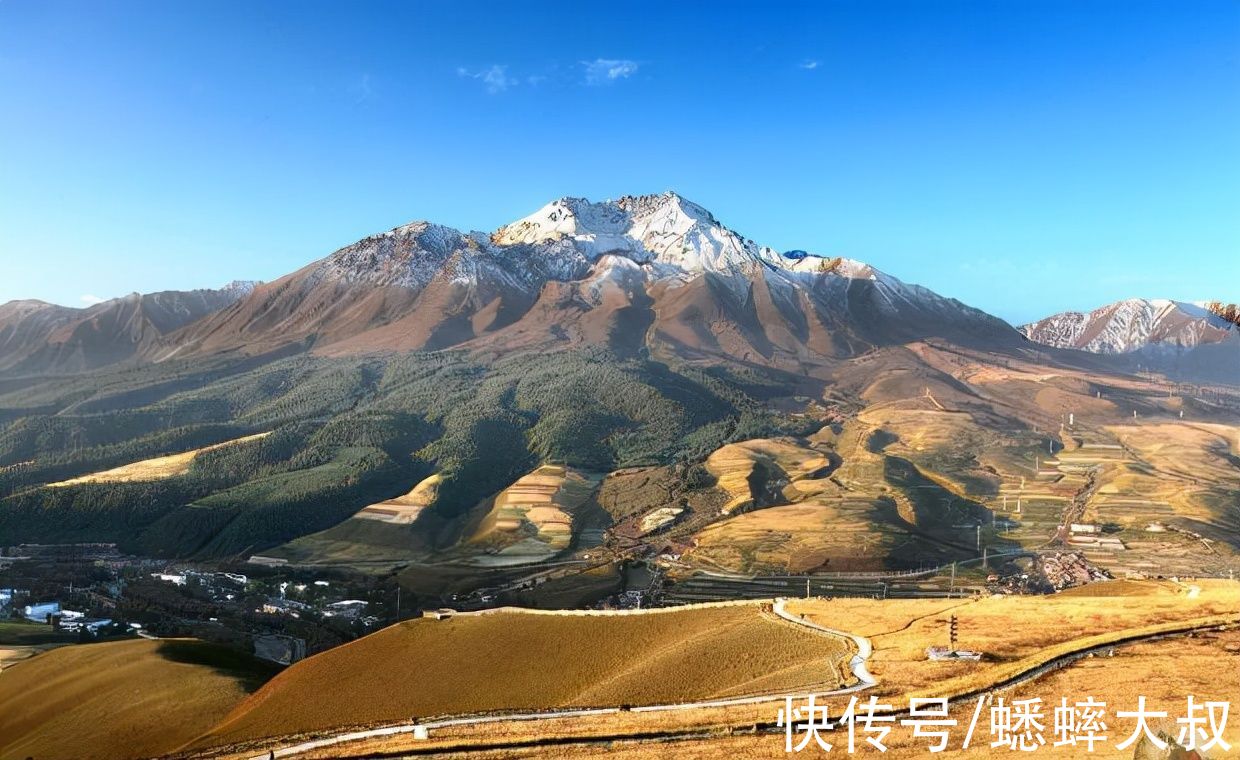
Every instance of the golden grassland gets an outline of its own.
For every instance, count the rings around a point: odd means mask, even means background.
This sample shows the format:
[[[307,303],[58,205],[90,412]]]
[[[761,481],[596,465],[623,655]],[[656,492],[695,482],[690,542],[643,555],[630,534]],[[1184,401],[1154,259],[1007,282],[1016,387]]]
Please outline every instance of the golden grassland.
[[[21,661],[53,648],[69,645],[77,641],[77,635],[62,631],[53,631],[50,625],[33,623],[22,621],[2,621],[0,625],[0,672]]]
[[[689,556],[692,561],[732,572],[803,573],[817,571],[864,571],[885,569],[888,559],[910,536],[900,528],[895,509],[873,500],[828,500],[813,499],[802,503],[767,508],[734,516],[708,526],[695,536],[697,543]]]
[[[825,488],[834,488],[828,483],[812,477],[819,471],[829,466],[830,460],[820,452],[785,439],[755,439],[726,445],[713,452],[705,461],[706,470],[717,479],[717,487],[729,494],[729,500],[722,508],[722,513],[727,514],[751,505],[759,495],[754,492],[755,469],[764,466],[782,472],[786,477],[786,496],[793,500],[819,493]]]
[[[1234,706],[1240,691],[1240,632],[1230,632],[1136,644],[1117,649],[1113,657],[1086,658],[1034,682],[1021,685],[1003,694],[1005,700],[1041,698],[1043,707],[1046,744],[1029,755],[1034,757],[1132,759],[1137,745],[1119,751],[1114,746],[1128,738],[1135,725],[1131,719],[1116,718],[1115,711],[1136,709],[1138,696],[1147,697],[1147,710],[1167,712],[1167,718],[1151,720],[1151,729],[1173,739],[1180,733],[1174,720],[1184,714],[1187,695],[1192,694],[1199,700],[1231,700],[1232,710],[1224,736],[1232,750],[1211,749],[1210,758],[1240,757],[1240,722],[1235,721]],[[785,757],[783,734],[743,734],[713,738],[663,743],[616,743],[605,746],[581,745],[557,749],[557,756],[571,758],[607,757],[628,760],[650,760],[667,757],[702,759],[722,757],[763,758]],[[1106,705],[1107,741],[1096,745],[1093,753],[1087,753],[1083,745],[1054,747],[1053,710],[1065,696],[1071,703],[1091,696]],[[950,717],[958,722],[947,749],[936,756],[979,758],[1010,754],[1006,748],[992,750],[988,713],[983,714],[969,750],[960,749],[976,702],[971,700],[953,706]],[[901,759],[930,757],[925,741],[912,738],[910,727],[895,726],[887,740],[885,754],[865,744],[860,733],[856,755]],[[846,753],[847,733],[837,729],[823,736],[837,746],[835,752]],[[504,751],[504,758],[538,757],[537,751]],[[829,702],[837,716],[844,705],[838,699]],[[769,708],[764,720],[771,720]]]
[[[0,676],[0,757],[86,760],[148,757],[168,753],[213,725],[272,672],[264,665],[216,646],[192,640],[151,640],[141,639],[60,647],[6,668]]]
[[[677,702],[806,688],[835,689],[846,676],[842,663],[851,652],[845,639],[817,634],[762,612],[758,604],[629,615],[549,615],[509,611],[404,622],[287,668],[195,745],[210,746],[335,728],[407,721],[411,718],[496,711]]]
[[[264,432],[176,454],[143,460],[119,467],[59,482],[48,484],[48,487],[64,487],[87,483],[138,482],[161,480],[186,474],[195,458],[201,453],[265,437],[271,433]]]
[[[1200,423],[1168,423],[1163,424],[1111,426],[1105,428],[1127,449],[1141,459],[1137,462],[1109,473],[1099,492],[1100,497],[1117,494],[1138,494],[1147,499],[1165,501],[1175,509],[1177,515],[1210,521],[1219,517],[1211,507],[1210,491],[1234,494],[1240,490],[1240,468],[1235,465],[1235,454],[1240,451],[1240,426]],[[1107,510],[1095,506],[1094,512]]]
[[[1234,710],[1223,738],[1233,747],[1228,753],[1215,748],[1208,755],[1213,758],[1240,757],[1240,725],[1234,718],[1235,697],[1240,693],[1240,633],[1231,632],[1190,639],[1184,638],[1120,648],[1113,657],[1087,658],[1031,684],[1023,685],[1003,695],[1005,699],[1041,698],[1045,717],[1045,743],[1029,757],[1134,759],[1135,746],[1120,751],[1114,746],[1129,737],[1135,723],[1115,717],[1115,711],[1136,709],[1138,695],[1147,697],[1147,709],[1168,712],[1168,719],[1151,721],[1152,728],[1174,739],[1179,733],[1174,719],[1184,714],[1186,695],[1192,693],[1200,700],[1231,700]],[[744,731],[703,739],[660,742],[620,742],[556,747],[557,758],[609,758],[613,760],[655,760],[672,756],[680,760],[712,760],[720,757],[765,759],[802,756],[824,756],[812,745],[797,756],[785,754],[784,737],[781,733],[750,733]],[[976,702],[969,701],[953,706],[949,717],[957,721],[945,752],[929,755],[927,741],[913,738],[908,726],[896,725],[886,739],[884,754],[864,743],[864,734],[858,733],[856,757],[905,759],[930,757],[977,758],[1026,754],[990,748],[989,714],[983,714],[969,750],[960,749]],[[1083,745],[1054,747],[1053,710],[1064,696],[1072,702],[1090,696],[1107,705],[1108,739],[1088,754]],[[470,755],[480,757],[531,758],[546,756],[545,747]],[[838,728],[823,734],[834,745],[833,754],[847,755],[847,732]],[[836,717],[848,700],[829,701]],[[771,721],[773,707],[756,720]],[[652,723],[636,730],[658,730]]]
[[[1190,600],[1188,587],[1170,582],[1118,581],[1097,584],[1049,597],[1018,597],[970,602],[917,600],[815,600],[790,603],[789,608],[831,626],[868,633],[876,647],[870,666],[879,681],[879,700],[904,708],[907,695],[922,692],[942,678],[947,685],[989,685],[1012,664],[1036,662],[1038,654],[1080,649],[1081,639],[1213,616],[1240,617],[1240,584],[1218,581],[1199,582],[1199,593]],[[754,724],[774,721],[782,700],[760,704],[667,713],[623,713],[580,720],[558,719],[534,724],[511,722],[435,730],[427,741],[394,736],[348,746],[350,754],[397,752],[410,746],[442,748],[538,738],[581,738],[583,744],[555,746],[556,757],[689,758],[746,757],[785,757],[782,734],[748,734]],[[1004,692],[1005,698],[1042,697],[1048,717],[1047,745],[1052,742],[1049,717],[1062,696],[1074,700],[1092,696],[1111,705],[1111,710],[1135,708],[1135,696],[1146,695],[1152,707],[1178,715],[1189,692],[1201,699],[1237,699],[1240,690],[1240,634],[1235,630],[1117,647],[1114,657],[1092,657]],[[991,656],[981,663],[935,663],[926,661],[924,647],[944,642],[947,617],[953,612],[960,618],[962,645],[986,649]],[[589,743],[590,737],[635,735],[685,730],[717,733],[709,739]],[[895,728],[885,757],[927,757],[926,746],[914,742],[907,728]],[[991,757],[987,722],[969,752],[958,751],[963,732],[953,734],[953,744],[943,756]],[[479,753],[483,757],[546,757],[547,746]],[[1066,758],[1085,756],[1081,748],[1045,746],[1037,753]],[[967,726],[975,702],[968,700],[953,707],[952,716]],[[1117,752],[1101,746],[1090,756],[1132,758],[1133,751]],[[1240,725],[1233,715],[1229,741],[1240,750]],[[847,696],[828,699],[835,716],[847,705]],[[306,757],[333,757],[343,750],[338,748]],[[858,747],[858,754],[880,756],[876,749]],[[1112,720],[1112,734],[1130,726]]]
[[[967,600],[901,600],[897,602],[860,599],[790,601],[789,610],[822,624],[841,628],[870,638],[875,649],[869,668],[880,683],[875,693],[886,696],[950,696],[1001,680],[1024,668],[1087,643],[1102,643],[1119,632],[1141,630],[1191,620],[1225,617],[1240,618],[1240,585],[1229,581],[1203,580],[1194,582],[1198,590],[1194,596],[1190,586],[1166,581],[1120,581],[1088,585],[1073,592],[1040,597],[991,597]],[[958,619],[960,648],[985,651],[987,657],[981,663],[927,660],[926,647],[947,644],[947,624],[953,613]]]

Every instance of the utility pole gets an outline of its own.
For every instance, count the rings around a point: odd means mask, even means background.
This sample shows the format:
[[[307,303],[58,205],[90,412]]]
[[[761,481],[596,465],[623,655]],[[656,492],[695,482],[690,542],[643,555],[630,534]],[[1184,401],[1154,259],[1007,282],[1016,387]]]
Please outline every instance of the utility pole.
[[[401,612],[401,588],[398,583],[396,598],[396,620],[399,621]]]
[[[809,600],[810,594],[810,579],[807,575],[806,581],[806,585],[805,598]]]
[[[949,588],[949,599],[954,593],[954,589],[956,574],[956,562],[953,562],[951,566],[951,576]]]
[[[976,527],[976,541],[977,549],[980,553],[981,547],[980,537],[981,533],[981,524],[980,521]]]

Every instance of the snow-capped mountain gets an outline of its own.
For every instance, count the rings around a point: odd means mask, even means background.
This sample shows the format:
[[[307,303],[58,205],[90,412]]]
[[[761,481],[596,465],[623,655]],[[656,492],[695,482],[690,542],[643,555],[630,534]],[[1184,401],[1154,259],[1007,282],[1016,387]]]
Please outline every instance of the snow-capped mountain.
[[[1236,326],[1208,311],[1203,304],[1159,299],[1128,299],[1107,305],[1087,313],[1066,311],[1023,326],[1019,329],[1031,340],[1060,348],[1071,348],[1106,354],[1122,354],[1149,348],[1190,348],[1203,344],[1220,342],[1237,333]]]
[[[497,352],[596,342],[630,350],[658,344],[682,352],[725,355],[760,362],[799,362],[852,354],[876,345],[935,335],[951,339],[1019,342],[1019,336],[1001,321],[918,286],[908,285],[861,262],[798,251],[778,252],[730,230],[705,209],[671,192],[596,203],[577,198],[560,199],[492,233],[464,232],[422,220],[365,238],[277,281],[256,288],[250,296],[175,335],[160,358],[201,352],[273,350],[300,340],[329,355],[381,350],[421,350],[463,346]]]
[[[1024,342],[1006,323],[921,287],[904,283],[862,262],[795,250],[780,252],[729,229],[704,208],[671,192],[598,202],[565,197],[493,232],[465,232],[423,220],[368,236],[269,284],[234,282],[221,290],[129,296],[82,310],[21,301],[0,307],[0,371],[77,371],[134,357],[156,361],[229,353],[243,355],[310,350],[329,355],[458,347],[495,354],[588,344],[603,345],[621,353],[658,350],[696,357],[720,356],[794,368],[929,337],[989,346],[1018,346]]]

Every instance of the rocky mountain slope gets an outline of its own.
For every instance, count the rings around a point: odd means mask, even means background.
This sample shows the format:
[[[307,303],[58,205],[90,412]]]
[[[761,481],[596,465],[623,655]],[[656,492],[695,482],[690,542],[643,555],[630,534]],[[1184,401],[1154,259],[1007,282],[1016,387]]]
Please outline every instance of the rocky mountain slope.
[[[174,334],[150,358],[272,350],[303,340],[323,356],[464,346],[498,353],[593,344],[627,355],[644,348],[688,355],[714,355],[780,366],[854,355],[872,347],[932,336],[987,345],[1020,345],[1020,336],[1000,320],[851,260],[793,251],[781,253],[736,234],[704,209],[674,193],[595,203],[574,197],[554,201],[529,216],[490,233],[465,233],[428,222],[415,222],[364,239],[266,286],[226,309]]]
[[[716,569],[909,568],[971,558],[994,511],[1023,498],[1030,544],[1045,545],[1086,477],[1059,482],[1043,503],[1017,489],[1043,456],[1117,451],[1113,425],[1233,425],[1240,414],[1231,388],[1169,388],[1142,354],[1101,355],[1037,345],[1000,320],[851,260],[762,247],[725,226],[699,206],[671,193],[600,203],[565,198],[493,233],[467,233],[421,221],[365,238],[270,284],[218,293],[137,295],[80,311],[24,301],[0,307],[0,342],[9,370],[0,373],[0,545],[107,541],[140,556],[226,558],[318,563],[431,563],[432,572],[407,571],[413,587],[437,599],[459,581],[465,590],[507,567],[510,556],[589,554],[592,562],[620,561],[636,545],[674,553]],[[1229,541],[1232,446],[1229,442],[1214,486],[1181,510]],[[547,467],[605,476],[585,503],[532,489],[526,477]],[[1188,360],[1195,351],[1236,348],[1236,340],[1171,354],[1176,369],[1234,385],[1237,351]],[[413,500],[399,522],[372,519],[381,506]],[[185,469],[149,466],[191,452]],[[151,475],[141,480],[100,477],[118,469]],[[995,536],[989,546],[1000,551],[1013,539]]]
[[[1087,313],[1075,312],[1060,313],[1021,327],[1021,331],[1032,340],[1055,347],[1080,349],[1097,353],[1122,354],[1149,348],[1192,348],[1200,345],[1221,342],[1235,336],[1238,331],[1234,325],[1207,310],[1204,305],[1161,299],[1128,299],[1107,305]]]
[[[221,309],[246,296],[254,289],[255,283],[236,281],[220,289],[133,294],[83,308],[70,308],[33,300],[15,301],[0,305],[0,369],[18,373],[73,372],[89,370],[140,356],[152,350],[174,331]]]

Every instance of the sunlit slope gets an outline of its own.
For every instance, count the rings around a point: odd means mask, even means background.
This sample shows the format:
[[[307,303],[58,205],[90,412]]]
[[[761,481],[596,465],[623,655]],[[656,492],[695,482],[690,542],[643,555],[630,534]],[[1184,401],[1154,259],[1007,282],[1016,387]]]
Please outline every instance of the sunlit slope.
[[[934,566],[960,558],[962,553],[912,534],[897,514],[893,503],[879,499],[848,498],[829,500],[813,500],[743,513],[710,525],[695,536],[696,544],[686,558],[700,568],[742,573],[795,574],[824,572],[874,571],[920,565]]]
[[[174,477],[186,474],[194,460],[202,453],[250,441],[262,439],[271,433],[264,432],[181,453],[148,459],[115,468],[49,484],[49,487],[63,487],[87,483],[115,483],[151,481]]]
[[[275,671],[252,658],[218,646],[192,640],[139,640],[60,647],[10,667],[0,677],[0,757],[78,760],[150,757],[169,753],[213,725]]]
[[[850,422],[836,430],[828,426],[808,439],[754,439],[724,446],[707,457],[706,470],[716,477],[716,487],[730,495],[722,517],[693,534],[693,546],[682,559],[697,569],[749,574],[868,571],[928,567],[974,557],[972,531],[955,528],[956,515],[978,512],[977,504],[961,497],[945,504],[940,494],[952,494],[907,462],[881,450],[889,439],[874,436],[876,429],[864,423]]]
[[[794,499],[825,490],[837,490],[823,479],[831,468],[832,461],[826,455],[791,440],[775,439],[755,439],[727,445],[713,452],[705,461],[705,469],[716,478],[717,486],[729,494],[730,499],[721,510],[725,514],[757,506],[764,506],[787,499]]]
[[[1240,619],[1240,584],[1224,580],[1199,580],[1192,584],[1154,581],[1114,581],[1094,584],[1048,596],[987,597],[973,600],[872,600],[866,599],[794,600],[789,603],[790,612],[805,614],[825,626],[848,619],[848,631],[871,638],[875,653],[869,668],[879,682],[878,694],[893,697],[951,695],[992,684],[1010,676],[1015,665],[1023,661],[1029,663],[1072,647],[1071,643],[1114,632],[1199,619]],[[986,652],[989,656],[980,663],[927,660],[926,647],[947,644],[947,626],[952,615],[957,616],[960,647]]]
[[[575,522],[601,478],[560,465],[543,465],[522,477],[498,494],[485,506],[486,512],[468,540],[468,545],[484,550],[493,557],[493,562],[521,562],[548,558],[569,547],[576,529]]]
[[[442,479],[440,475],[434,474],[419,481],[408,493],[367,506],[346,520],[326,530],[304,536],[267,552],[263,555],[301,564],[349,565],[359,567],[386,566],[423,558],[433,552],[437,534],[444,527],[443,521],[432,512]]]
[[[757,603],[734,606],[634,614],[539,614],[514,610],[405,622],[298,663],[275,678],[196,744],[207,746],[349,726],[405,721],[411,718],[499,710],[531,710],[556,707],[664,703],[801,688],[813,684],[826,690],[839,685],[849,651],[847,640],[821,635],[770,616]]]
[[[374,567],[430,558],[491,566],[523,564],[545,560],[567,550],[584,527],[596,527],[607,517],[598,507],[589,508],[600,477],[560,465],[543,465],[524,475],[493,496],[480,502],[471,514],[448,519],[434,509],[442,480],[438,474],[423,479],[407,494],[368,506],[334,527],[296,540],[264,554],[300,564],[331,564]]]
[[[1046,744],[1039,750],[1055,757],[1134,757],[1113,749],[1133,728],[1132,720],[1111,721],[1111,739],[1090,756],[1078,747],[1052,748],[1049,711],[1063,697],[1082,699],[1091,695],[1106,702],[1110,711],[1135,708],[1137,696],[1147,695],[1156,709],[1169,711],[1172,738],[1177,734],[1174,717],[1183,714],[1186,693],[1203,700],[1233,699],[1240,675],[1231,663],[1240,651],[1240,630],[1219,631],[1220,624],[1240,619],[1240,583],[1204,579],[1190,584],[1167,581],[1122,581],[1098,583],[1060,594],[966,599],[837,599],[789,600],[787,610],[823,625],[841,627],[868,637],[874,646],[867,665],[879,683],[859,696],[874,695],[882,703],[903,707],[911,695],[950,694],[994,686],[1053,660],[1066,666],[1005,691],[1004,698],[1041,697],[1047,717]],[[783,753],[783,732],[752,731],[755,724],[771,724],[784,701],[777,696],[759,703],[674,711],[624,711],[587,717],[436,727],[426,739],[405,734],[387,735],[330,748],[309,756],[393,757],[430,752],[450,754],[491,744],[497,756],[662,758],[771,757]],[[982,661],[932,661],[926,657],[926,647],[947,644],[947,628],[953,614],[958,619],[959,645],[985,651]],[[990,757],[989,737],[966,753],[955,753],[977,702],[969,698],[952,703],[959,730],[945,756]],[[888,756],[926,758],[927,740],[913,738],[910,728],[897,726],[887,738]],[[1193,637],[1153,638],[1138,644],[1115,645],[1132,637],[1193,630]],[[286,740],[247,746],[246,758],[290,743]],[[850,694],[824,699],[836,716],[846,707]],[[1071,661],[1058,658],[1101,646],[1101,655]],[[1235,746],[1240,727],[1232,724],[1227,735]],[[838,729],[823,735],[829,740],[847,737]],[[988,731],[986,713],[978,730]]]

